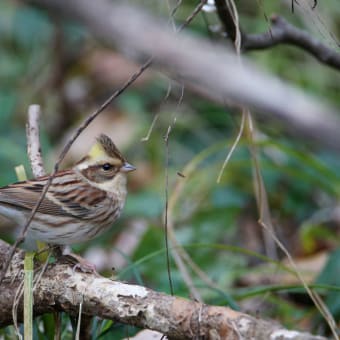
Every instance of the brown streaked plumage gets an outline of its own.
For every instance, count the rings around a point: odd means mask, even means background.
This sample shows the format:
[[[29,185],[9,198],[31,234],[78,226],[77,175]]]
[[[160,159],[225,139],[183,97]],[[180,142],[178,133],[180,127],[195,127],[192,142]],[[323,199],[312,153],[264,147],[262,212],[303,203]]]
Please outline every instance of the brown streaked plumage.
[[[71,244],[88,240],[107,229],[119,216],[124,205],[127,192],[126,187],[126,173],[135,169],[124,158],[110,138],[105,135],[100,135],[88,155],[75,165],[72,169],[61,171],[57,173],[29,228],[28,233],[31,238],[54,244]],[[16,183],[0,188],[0,214],[12,219],[21,225],[25,223],[27,219],[39,198],[48,179],[48,175],[32,180]]]

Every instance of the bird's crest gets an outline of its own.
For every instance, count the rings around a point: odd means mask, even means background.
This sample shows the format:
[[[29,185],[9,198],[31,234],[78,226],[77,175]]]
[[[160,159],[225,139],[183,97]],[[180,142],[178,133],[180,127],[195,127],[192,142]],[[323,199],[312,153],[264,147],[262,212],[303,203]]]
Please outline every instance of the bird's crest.
[[[97,159],[104,158],[108,156],[112,158],[117,158],[123,161],[125,161],[124,157],[122,155],[113,142],[107,135],[103,134],[101,134],[97,139],[97,141],[92,147],[89,152],[88,156],[92,159]]]

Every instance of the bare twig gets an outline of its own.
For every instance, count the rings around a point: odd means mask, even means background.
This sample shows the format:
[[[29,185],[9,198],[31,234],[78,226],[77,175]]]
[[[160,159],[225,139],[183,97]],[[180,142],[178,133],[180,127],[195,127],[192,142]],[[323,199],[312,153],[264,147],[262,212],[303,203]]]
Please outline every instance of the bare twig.
[[[181,32],[184,28],[188,26],[197,15],[199,13],[200,13],[207,0],[201,0],[200,2],[193,11],[182,24],[176,31],[177,33]],[[148,141],[148,139],[149,139],[154,126],[159,116],[158,112],[154,117],[148,132],[146,136],[141,139],[142,142]],[[166,102],[171,92],[171,84],[170,82],[166,94],[162,102]],[[181,0],[179,0],[176,6],[170,13],[171,19],[179,7],[181,3]]]
[[[165,154],[165,202],[164,225],[165,246],[166,250],[166,261],[167,271],[170,289],[171,295],[174,295],[173,283],[172,280],[170,264],[169,242],[168,239],[168,201],[169,193],[168,195],[169,181],[168,169],[169,167],[169,136],[171,132],[172,126],[173,125],[169,125],[168,129],[164,138],[166,151]],[[174,122],[175,124],[175,119]]]
[[[241,48],[243,52],[270,48],[280,44],[289,44],[300,48],[309,53],[322,63],[338,70],[340,70],[340,54],[312,36],[307,32],[294,26],[284,19],[284,18],[277,15],[272,15],[270,19],[271,26],[267,32],[259,34],[247,34],[241,28],[240,30],[242,39]],[[232,12],[228,6],[226,0],[215,0],[215,3],[218,15],[229,38],[234,42],[236,35],[236,29],[233,21]],[[314,9],[316,5],[316,0],[312,8]],[[292,0],[292,7],[295,0]]]
[[[202,301],[201,296],[195,286],[192,279],[189,274],[184,262],[189,265],[195,274],[208,286],[219,290],[220,289],[199,267],[191,258],[184,248],[177,241],[174,229],[174,209],[184,189],[185,184],[197,168],[198,164],[202,161],[210,154],[211,150],[209,151],[206,150],[194,157],[184,168],[181,173],[186,174],[180,177],[175,184],[169,199],[168,210],[168,229],[169,235],[172,245],[171,249],[174,254],[174,258],[178,267],[182,274],[183,279],[189,289],[191,295],[198,301]]]
[[[282,17],[275,15],[270,17],[271,23],[271,27],[269,32],[258,34],[243,34],[243,40],[242,49],[246,51],[270,48],[279,44],[287,44],[296,46],[308,52],[321,62],[324,64],[334,68],[340,71],[340,53],[330,48],[306,32],[292,25]]]
[[[168,167],[169,161],[169,139],[173,126],[177,120],[175,115],[172,125],[171,123],[168,128],[164,138],[166,150],[165,183],[165,204],[164,225],[164,229],[166,253],[166,263],[170,289],[171,295],[175,294],[174,293],[170,264],[169,238],[168,219],[168,199],[169,195],[168,191],[169,183]],[[188,271],[181,257],[176,248],[171,249],[173,256],[174,260],[190,292],[194,299],[201,301],[201,297],[199,293],[195,287]],[[201,0],[192,13],[188,17],[185,21],[179,28],[176,32],[179,32],[191,22],[194,18],[201,10],[206,2],[206,0]],[[142,141],[147,141],[151,133],[153,127],[158,117],[157,113],[154,118],[148,133],[147,136],[142,139]],[[184,96],[184,85],[181,85],[181,94],[176,107],[175,112],[181,104]],[[170,94],[171,90],[171,83],[169,83],[168,90],[164,99],[163,100],[164,103],[167,100]],[[175,30],[175,24],[173,20],[173,16],[174,12],[172,10],[171,15],[171,20]],[[179,7],[180,1],[177,4]],[[174,235],[172,238],[174,239]]]
[[[115,91],[99,108],[85,119],[85,120],[74,133],[71,137],[68,142],[64,147],[60,154],[58,159],[54,166],[54,170],[47,181],[40,197],[31,213],[31,214],[17,239],[9,253],[0,276],[0,283],[1,283],[6,274],[8,267],[17,247],[23,242],[27,234],[28,228],[47,193],[48,189],[51,184],[54,177],[58,171],[61,163],[71,146],[74,142],[79,136],[98,115],[110,105],[112,101],[116,98],[127,88],[149,67],[151,63],[151,59],[143,64],[141,68],[137,71],[124,83],[122,87]]]
[[[28,113],[28,119],[26,127],[27,151],[34,177],[39,177],[45,174],[41,152],[39,132],[39,121],[41,112],[39,105],[34,104],[29,106]],[[24,310],[25,318],[25,338],[26,336],[26,326],[28,326],[28,333],[30,333],[33,314],[33,309],[32,301],[34,288],[32,283],[32,287],[29,278],[32,273],[33,276],[33,263],[29,265],[26,265],[27,262],[33,261],[32,255],[25,254],[25,278],[21,285],[17,289],[14,301],[12,313],[13,317],[13,321],[16,333],[19,339],[23,339],[19,331],[17,319],[18,305],[23,295],[24,296],[25,304]],[[49,260],[46,260],[45,267],[47,266]],[[28,339],[33,335],[28,334]],[[43,275],[43,269],[40,275]]]
[[[174,35],[167,27],[166,23],[160,23],[158,19],[124,2],[115,2],[114,7],[109,0],[75,0],[71,1],[63,0],[22,0],[42,6],[61,15],[67,16],[82,23],[93,33],[108,44],[123,51],[135,60],[140,60],[147,55],[153,55],[154,66],[170,74],[186,86],[218,104],[225,105],[226,100],[256,109],[255,114],[260,115],[264,118],[281,121],[289,133],[303,137],[304,141],[311,140],[335,150],[340,150],[340,136],[339,131],[340,121],[336,109],[327,104],[320,98],[313,97],[275,77],[266,74],[244,60],[241,68],[235,57],[226,48],[214,45],[207,41],[187,34]],[[141,36],[140,31],[145,31],[149,33]]]
[[[199,13],[200,13],[204,5],[206,4],[207,0],[200,0],[200,2],[195,8],[192,13],[191,13],[177,30],[177,32],[181,32],[184,28],[188,26],[197,15]]]
[[[40,106],[35,104],[29,106],[28,113],[28,122],[26,127],[27,147],[27,151],[29,158],[33,174],[35,178],[45,175],[45,171],[42,157],[41,152],[41,148],[39,134]]]
[[[165,175],[166,179],[165,198],[165,205],[164,224],[167,266],[170,285],[172,292],[172,284],[170,267],[169,248],[169,238],[175,247],[171,247],[171,252],[173,256],[175,263],[181,274],[184,282],[188,288],[192,298],[198,301],[202,301],[201,295],[196,288],[188,270],[183,260],[183,255],[184,251],[177,241],[174,233],[174,229],[172,217],[172,210],[169,205],[169,178],[168,174],[169,156],[169,138],[173,127],[176,121],[176,116],[174,116],[174,120],[168,127],[168,129],[164,139],[166,148],[166,171]],[[182,87],[181,95],[177,104],[175,111],[176,112],[178,108],[181,104],[183,99],[184,93],[184,87]]]
[[[273,242],[284,252],[287,257],[290,264],[293,269],[295,274],[298,278],[309,296],[321,314],[327,322],[333,334],[335,340],[339,340],[339,336],[337,334],[337,326],[333,317],[317,292],[316,292],[310,288],[297,266],[293,258],[287,249],[280,240],[276,234],[271,215],[267,194],[262,176],[255,144],[254,129],[250,113],[245,109],[245,113],[247,116],[246,130],[249,144],[249,147],[254,165],[255,185],[255,191],[257,204],[259,212],[259,222],[265,232],[264,234],[265,244],[271,258],[277,258],[276,250],[274,246]]]
[[[243,114],[246,118],[246,130],[248,138],[250,152],[254,163],[255,175],[255,191],[259,213],[259,223],[263,226],[266,249],[271,258],[277,257],[276,252],[275,243],[284,251],[295,270],[298,277],[302,283],[308,294],[316,306],[327,322],[335,338],[338,339],[335,321],[318,294],[311,290],[298,270],[294,261],[289,253],[277,237],[272,222],[268,200],[258,160],[256,148],[254,146],[254,129],[250,110],[245,107],[242,108]],[[238,21],[234,20],[236,13],[236,6],[224,9],[229,11],[229,15],[238,31],[239,29]],[[240,56],[240,50],[241,42],[239,40],[237,45],[237,39],[235,39],[236,52],[238,57]],[[271,29],[269,33],[272,40],[274,38],[274,33]],[[243,33],[242,39],[246,39],[246,37]],[[227,19],[225,17],[221,19]]]
[[[287,249],[280,240],[279,240],[271,226],[266,224],[264,220],[262,220],[262,216],[260,216],[259,222],[264,229],[268,231],[268,232],[279,247],[283,251],[287,258],[290,265],[293,269],[296,275],[303,286],[307,292],[309,296],[328,324],[335,340],[339,340],[339,329],[332,315],[327,306],[323,301],[318,293],[313,290],[308,284],[304,278],[291,255]]]
[[[39,200],[37,202],[20,234],[17,238],[10,252],[0,275],[0,283],[1,283],[5,275],[11,260],[17,247],[23,242],[26,236],[28,228],[47,193],[48,189],[51,184],[54,177],[58,171],[61,163],[74,142],[79,136],[101,112],[105,110],[111,103],[115,99],[129,87],[151,64],[154,57],[150,57],[128,80],[105,101],[98,109],[88,116],[74,133],[64,147],[58,158],[57,162],[55,163],[53,171],[46,183]],[[181,30],[192,21],[195,16],[205,4],[206,0],[203,0],[195,9],[179,29],[179,31]],[[81,6],[85,5],[83,2]]]
[[[294,4],[299,2],[296,1],[298,0],[291,0],[291,10],[293,14],[294,12]],[[317,4],[317,0],[314,0],[314,2],[311,8],[313,10],[316,8]]]
[[[229,161],[236,148],[237,144],[238,145],[243,133],[244,129],[245,116],[243,112],[242,115],[242,117],[240,127],[237,135],[225,159],[217,178],[217,183],[220,183],[220,181],[224,172],[225,168]]]

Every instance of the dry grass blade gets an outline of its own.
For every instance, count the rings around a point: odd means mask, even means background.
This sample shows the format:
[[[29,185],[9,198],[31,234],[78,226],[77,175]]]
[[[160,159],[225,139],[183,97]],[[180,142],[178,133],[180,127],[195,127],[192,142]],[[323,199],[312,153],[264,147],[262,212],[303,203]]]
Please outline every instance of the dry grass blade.
[[[23,294],[24,285],[24,281],[22,281],[18,287],[18,288],[15,294],[14,299],[13,305],[12,312],[13,323],[17,337],[21,340],[22,338],[22,336],[19,329],[17,316],[18,312],[18,308]]]
[[[217,183],[220,183],[221,178],[227,165],[239,142],[242,136],[244,131],[245,115],[246,114],[242,113],[241,125],[240,126],[239,131],[236,138],[233,143],[227,155],[220,171],[217,179]]]
[[[267,195],[263,181],[254,141],[254,129],[251,114],[247,108],[243,108],[242,112],[246,119],[246,132],[248,141],[248,145],[254,165],[255,179],[255,193],[260,217],[259,218],[259,223],[264,227],[265,233],[266,248],[268,253],[272,256],[276,257],[276,251],[274,243],[275,242],[281,250],[285,253],[295,272],[310,297],[327,322],[333,334],[334,338],[338,340],[339,338],[337,334],[337,326],[332,316],[326,306],[321,299],[318,294],[310,289],[297,267],[293,259],[288,251],[280,241],[276,235],[272,223]],[[241,41],[237,37],[237,36],[241,37],[236,7],[233,0],[228,0],[227,3],[236,28],[236,32],[235,47],[238,57],[240,54]],[[294,4],[294,0],[292,0],[292,10],[294,10],[293,6]]]
[[[192,279],[184,263],[185,262],[208,287],[218,288],[216,284],[207,276],[191,258],[184,248],[178,243],[174,230],[174,209],[184,189],[185,185],[194,171],[196,170],[199,163],[222,146],[218,145],[205,150],[199,154],[187,164],[181,173],[184,176],[180,176],[176,183],[169,199],[168,210],[168,229],[169,237],[173,246],[171,249],[178,267],[182,274],[183,279],[189,289],[191,294],[196,300],[201,301],[201,296],[195,287]]]
[[[283,252],[286,256],[295,274],[298,278],[305,289],[308,295],[314,303],[316,307],[327,322],[333,334],[335,340],[339,340],[336,323],[333,317],[319,295],[309,287],[306,281],[303,277],[290,253],[289,252],[276,235],[272,223],[267,195],[263,181],[257,155],[254,144],[254,134],[251,121],[251,117],[249,114],[247,119],[251,122],[246,125],[248,127],[247,131],[249,147],[254,164],[256,192],[259,214],[259,224],[263,227],[267,234]],[[273,251],[271,242],[267,239],[268,244],[269,242],[271,250]]]
[[[154,127],[159,117],[160,113],[161,112],[157,112],[154,116],[151,124],[147,133],[145,137],[141,138],[142,143],[143,142],[147,142],[149,140]],[[166,102],[169,97],[171,93],[172,85],[171,86],[171,81],[169,81],[167,91],[165,96],[162,101],[162,104]]]

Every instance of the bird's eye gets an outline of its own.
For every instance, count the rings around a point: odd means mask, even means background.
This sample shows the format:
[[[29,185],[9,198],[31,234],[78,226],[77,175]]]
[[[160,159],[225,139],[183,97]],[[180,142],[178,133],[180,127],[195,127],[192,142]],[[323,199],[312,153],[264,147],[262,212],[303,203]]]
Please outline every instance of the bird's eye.
[[[102,169],[105,171],[111,170],[113,166],[111,164],[107,163],[106,163],[102,165]]]

